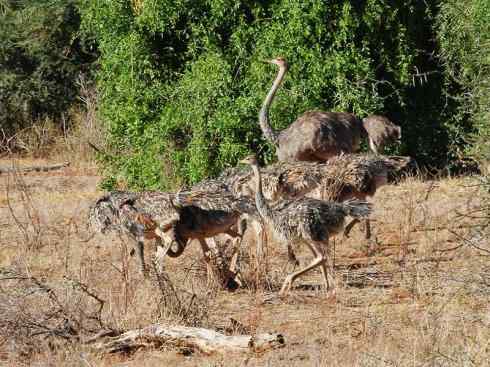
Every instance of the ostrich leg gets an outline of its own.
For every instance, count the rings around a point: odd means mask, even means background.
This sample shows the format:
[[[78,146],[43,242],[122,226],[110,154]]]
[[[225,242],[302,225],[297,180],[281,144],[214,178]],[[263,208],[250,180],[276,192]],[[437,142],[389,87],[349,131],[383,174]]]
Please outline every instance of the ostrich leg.
[[[298,277],[307,272],[325,263],[327,259],[322,250],[319,243],[315,242],[306,242],[313,253],[316,256],[312,262],[302,269],[287,276],[279,293],[280,295],[284,295],[285,293],[289,291],[293,283]],[[327,286],[328,282],[326,271],[322,265],[322,272],[324,275],[326,284]]]
[[[172,257],[177,257],[181,254],[179,245],[179,250],[175,253],[172,252],[171,249],[172,245],[176,242],[168,242],[164,243],[161,237],[158,237],[154,240],[156,241],[155,262],[156,268],[159,273],[162,273],[164,270],[164,259],[166,255],[170,252],[170,253],[175,254],[177,254],[177,256],[173,255]]]
[[[325,246],[320,246],[320,249],[327,252],[326,257],[326,261],[322,265],[322,270],[323,274],[326,279],[326,286],[327,296],[335,296],[336,290],[335,278],[334,273],[335,275],[334,262],[334,252],[333,248],[328,245],[328,239],[327,242],[322,244]]]
[[[213,272],[213,268],[211,264],[211,260],[212,254],[210,253],[210,249],[207,243],[204,238],[199,238],[198,240],[200,244],[203,254],[204,259],[206,263],[207,284],[208,283],[209,284],[211,280],[211,275]]]
[[[139,237],[137,239],[137,252],[140,262],[140,270],[143,275],[146,278],[148,276],[145,262],[144,257],[144,242],[143,238]]]
[[[256,247],[256,269],[258,274],[263,274],[264,268],[263,270],[264,264],[264,238],[265,232],[262,223],[256,222],[254,222],[253,225],[257,240]]]
[[[349,237],[350,232],[354,226],[355,225],[361,221],[357,218],[354,218],[349,224],[345,226],[344,231],[344,235],[346,238],[350,238]]]

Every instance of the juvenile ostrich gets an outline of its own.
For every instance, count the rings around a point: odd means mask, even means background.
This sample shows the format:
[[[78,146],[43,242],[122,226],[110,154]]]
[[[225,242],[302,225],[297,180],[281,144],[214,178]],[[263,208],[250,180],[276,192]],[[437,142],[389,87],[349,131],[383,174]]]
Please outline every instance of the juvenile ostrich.
[[[266,223],[270,223],[277,238],[285,242],[288,248],[304,242],[310,249],[315,257],[313,261],[304,268],[290,274],[286,278],[279,293],[282,295],[290,289],[294,281],[303,274],[315,268],[320,266],[327,292],[333,295],[335,291],[334,268],[332,250],[328,242],[329,238],[342,230],[347,214],[356,218],[369,215],[371,209],[370,204],[362,201],[352,201],[341,203],[330,202],[309,198],[301,198],[294,200],[285,200],[270,208],[263,195],[261,175],[256,157],[253,155],[246,158],[240,162],[251,165],[256,180],[255,201],[259,214]]]
[[[242,213],[253,214],[256,210],[250,198],[236,199],[221,186],[221,192],[218,186],[209,185],[207,190],[195,190],[174,194],[159,192],[130,193],[126,192],[113,192],[103,196],[92,207],[89,214],[89,222],[97,229],[103,233],[108,230],[115,229],[123,231],[136,241],[142,272],[146,274],[146,266],[144,260],[144,239],[157,239],[157,257],[161,265],[163,258],[167,253],[171,257],[177,257],[181,255],[190,240],[197,239],[201,246],[209,270],[212,256],[221,275],[225,276],[226,284],[230,287],[235,287],[228,270],[222,260],[218,249],[214,246],[208,246],[205,239],[221,233],[226,233],[234,237],[241,237],[242,232],[237,227]],[[172,250],[172,246],[176,246],[176,251]]]
[[[256,209],[253,198],[239,195],[235,196],[226,183],[221,178],[205,180],[193,186],[189,191],[176,194],[176,203],[183,207],[198,207],[208,212],[205,218],[210,218],[208,224],[204,223],[190,224],[186,222],[184,228],[179,227],[179,225],[175,226],[176,233],[180,233],[185,236],[189,231],[189,239],[196,238],[196,234],[203,230],[206,232],[206,238],[210,238],[213,248],[218,255],[216,259],[222,259],[219,245],[217,245],[213,237],[219,234],[223,233],[235,238],[235,242],[233,246],[235,253],[229,267],[223,262],[218,267],[224,272],[230,276],[236,275],[236,269],[238,258],[238,253],[241,248],[241,244],[246,228],[250,223],[255,231],[257,243],[257,249],[261,254],[262,246],[262,238],[261,234],[263,229],[260,221],[260,217]],[[167,235],[171,236],[173,231],[168,231]],[[214,216],[213,213],[219,213]],[[197,238],[202,242],[204,240]]]
[[[104,195],[97,200],[90,208],[88,216],[88,224],[90,228],[104,234],[110,231],[118,231],[127,235],[135,241],[136,245],[136,249],[140,262],[140,270],[146,276],[146,265],[144,259],[144,241],[153,239],[157,240],[157,248],[162,245],[162,238],[164,231],[168,230],[172,227],[174,222],[180,218],[180,215],[172,203],[170,194],[153,192],[139,193],[124,191],[114,191]],[[169,245],[165,252],[171,257],[177,257],[181,255],[185,247],[178,243],[176,252]],[[158,198],[159,205],[155,208],[147,204],[152,203]]]
[[[288,69],[288,64],[284,58],[280,57],[267,62],[278,65],[279,71],[275,80],[263,103],[259,116],[260,127],[266,139],[274,144],[279,161],[325,161],[341,152],[351,153],[359,150],[361,138],[368,138],[370,148],[375,154],[382,153],[384,146],[392,141],[399,140],[401,136],[401,128],[382,116],[374,115],[361,119],[350,113],[338,112],[308,111],[303,114],[287,128],[279,132],[273,130],[269,122],[269,108],[280,85]]]
[[[366,200],[374,195],[379,188],[387,183],[389,176],[401,171],[415,163],[410,157],[388,157],[376,155],[356,154],[342,154],[322,163],[314,162],[280,162],[261,169],[263,193],[267,200],[275,202],[280,199],[293,199],[308,195],[319,199],[340,202],[354,198],[362,200]],[[249,170],[240,170],[233,169],[224,173],[222,178],[235,195],[244,195],[252,197],[255,193],[255,185],[253,181],[253,172]],[[370,222],[366,218],[366,239],[370,238]],[[354,220],[346,228],[346,236],[352,227],[359,220]]]

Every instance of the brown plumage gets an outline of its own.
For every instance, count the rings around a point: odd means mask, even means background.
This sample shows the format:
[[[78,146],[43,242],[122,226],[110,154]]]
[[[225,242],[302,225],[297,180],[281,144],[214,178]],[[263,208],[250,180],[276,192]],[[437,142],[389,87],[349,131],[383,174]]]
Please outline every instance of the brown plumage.
[[[212,210],[225,213],[221,219],[215,215],[207,234],[207,238],[220,233],[224,233],[236,238],[234,247],[235,254],[231,262],[231,267],[227,268],[224,263],[221,265],[222,273],[232,276],[236,273],[237,268],[238,254],[241,248],[241,241],[247,227],[250,223],[254,229],[257,241],[257,248],[259,252],[262,248],[262,237],[261,235],[263,228],[252,197],[240,195],[235,195],[230,189],[228,185],[222,177],[205,180],[195,185],[187,192],[180,192],[176,194],[178,205],[188,205],[189,200],[195,203],[195,205],[210,211]],[[215,252],[219,254],[218,258],[221,259],[221,248],[212,240]],[[224,220],[226,223],[226,229],[224,226],[221,230],[217,230]],[[205,228],[210,226],[204,224],[200,224],[193,227]]]
[[[257,215],[255,207],[252,200],[248,197],[238,196],[234,195],[228,184],[223,179],[217,178],[219,179],[207,179],[195,185],[188,191],[179,191],[175,196],[176,203],[180,205],[195,205],[207,210],[220,210],[228,212],[234,212],[243,215],[241,214]]]
[[[324,162],[320,163],[314,162],[281,162],[262,168],[263,191],[267,200],[274,201],[281,199],[291,199],[314,194],[318,198],[336,201],[342,201],[352,198],[358,198],[363,200],[374,195],[377,189],[387,183],[387,176],[391,173],[402,169],[412,161],[409,157],[399,157],[394,158],[382,156],[361,154],[342,154]],[[230,189],[234,196],[253,196],[255,192],[254,175],[252,169],[231,169],[223,173],[220,177]]]
[[[331,236],[342,230],[347,214],[356,218],[366,216],[371,212],[370,204],[357,200],[341,203],[324,201],[311,198],[301,198],[293,200],[284,200],[272,207],[267,204],[262,191],[262,179],[256,158],[253,154],[241,162],[250,164],[254,173],[256,183],[255,194],[255,200],[258,212],[265,222],[270,224],[273,229],[275,235],[279,240],[283,241],[288,249],[303,243],[309,247],[315,257],[313,261],[302,269],[287,276],[280,291],[281,295],[289,290],[296,278],[320,265],[327,291],[335,291],[333,259],[328,241]]]
[[[242,238],[243,229],[239,227],[242,214],[255,214],[256,210],[251,198],[242,198],[236,199],[227,191],[225,186],[221,185],[216,186],[209,184],[206,192],[203,188],[174,194],[161,192],[153,192],[133,193],[116,191],[105,195],[92,206],[89,213],[89,223],[103,233],[108,230],[116,230],[123,231],[136,241],[142,272],[147,272],[144,260],[144,241],[150,239],[157,239],[158,255],[160,262],[167,253],[172,257],[180,256],[190,240],[196,239],[200,242],[207,264],[211,261],[210,255],[216,261],[220,272],[225,275],[228,286],[232,286],[230,278],[220,257],[219,249],[208,246],[205,239],[223,233]],[[172,246],[177,246],[176,251],[172,250]]]
[[[409,157],[393,157],[365,154],[342,154],[324,162],[281,162],[265,167],[261,170],[263,193],[267,200],[274,202],[280,199],[291,199],[309,196],[324,200],[341,202],[351,199],[367,200],[374,195],[379,188],[387,183],[389,175],[393,175],[409,166],[413,165],[413,160]],[[251,169],[245,169],[239,170],[235,168],[224,172],[221,177],[236,196],[243,195],[253,197],[255,193],[254,175]],[[370,220],[365,218],[366,239],[370,239],[371,235]],[[352,228],[359,220],[355,219],[344,228],[346,237]],[[289,260],[294,261],[295,257],[291,251]],[[369,250],[374,251],[374,247]]]
[[[268,111],[276,92],[280,85],[288,69],[288,65],[285,59],[277,58],[269,61],[279,67],[279,72],[268,94],[265,99],[259,115],[259,121],[264,137],[276,146],[276,153],[279,161],[324,161],[343,152],[351,153],[359,150],[361,138],[367,138],[372,151],[377,154],[382,152],[385,145],[401,138],[401,128],[382,116],[374,115],[361,119],[350,113],[338,112],[308,111],[303,114],[287,128],[279,132],[273,130],[269,122]]]
[[[91,206],[88,216],[88,225],[94,230],[103,233],[110,231],[118,231],[127,235],[135,241],[137,253],[140,261],[140,268],[143,274],[146,274],[146,265],[144,259],[144,244],[145,240],[157,239],[157,246],[161,246],[162,234],[172,228],[175,222],[180,219],[180,214],[173,204],[171,198],[171,194],[156,192],[151,192],[137,193],[125,191],[114,191],[104,195],[100,198]],[[181,243],[177,243],[177,251],[173,251],[170,245],[166,253],[172,257],[177,257],[181,255],[185,247]]]

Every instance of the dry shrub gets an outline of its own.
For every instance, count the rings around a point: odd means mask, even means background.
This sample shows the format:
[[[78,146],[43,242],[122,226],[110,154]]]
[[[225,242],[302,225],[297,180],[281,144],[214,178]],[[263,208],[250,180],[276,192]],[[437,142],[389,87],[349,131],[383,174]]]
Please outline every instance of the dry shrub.
[[[7,176],[6,195],[6,201],[10,215],[13,219],[19,231],[22,235],[24,248],[29,249],[40,248],[42,245],[43,229],[40,220],[39,212],[33,202],[31,193],[28,187],[22,177],[16,169],[15,161],[12,160],[12,168],[15,170]],[[22,204],[19,209],[14,208],[14,202]]]
[[[33,124],[27,128],[19,131],[11,138],[10,147],[8,147],[14,151],[18,151],[28,156],[35,157],[47,157],[56,141],[56,138],[60,133],[59,129],[51,119],[45,117],[45,119],[33,122]]]
[[[106,150],[106,130],[102,122],[98,117],[98,96],[95,87],[87,83],[82,74],[77,82],[80,91],[79,97],[83,105],[75,108],[71,111],[70,118],[70,124],[67,125],[63,124],[62,135],[58,137],[56,144],[53,147],[53,155],[63,157],[67,160],[72,161],[93,162],[95,158],[95,150],[88,144],[90,143],[103,150]]]
[[[0,345],[6,345],[10,353],[27,357],[34,353],[38,353],[44,348],[52,348],[56,345],[67,343],[81,342],[83,338],[107,328],[102,319],[102,312],[105,302],[87,285],[76,280],[67,278],[59,279],[48,279],[46,275],[34,276],[27,271],[16,267],[0,269],[0,340]]]
[[[16,251],[9,265],[0,269],[0,346],[6,349],[6,353],[15,359],[21,357],[27,360],[37,353],[54,350],[58,346],[81,342],[83,338],[108,327],[102,320],[102,313],[105,301],[97,295],[97,291],[92,289],[71,272],[56,267],[57,261],[53,259],[47,263],[38,261],[48,251],[66,260],[70,258],[69,245],[62,247],[66,254],[60,254],[57,247],[53,248],[49,244],[69,240],[74,234],[71,226],[61,231],[50,227],[43,219],[38,209],[39,205],[25,181],[23,176],[14,171],[7,176],[6,192],[8,212],[15,227],[9,235],[18,241],[10,241],[16,246],[7,250]],[[58,241],[53,241],[56,235]]]
[[[40,197],[30,191],[25,177],[14,172],[9,179],[8,210],[11,225],[8,234],[9,243],[0,243],[6,256],[2,261],[5,265],[0,271],[0,360],[4,354],[8,360],[23,359],[27,365],[39,358],[56,359],[67,350],[88,348],[84,342],[102,332],[115,332],[137,328],[158,322],[207,327],[210,323],[209,318],[216,292],[208,289],[197,279],[184,270],[159,274],[153,268],[148,279],[142,279],[136,264],[129,255],[127,239],[114,236],[111,241],[100,235],[94,236],[84,231],[87,206],[83,209],[76,208],[71,217],[60,217],[49,208],[52,204],[60,209],[63,205],[47,202],[44,195]],[[68,204],[74,205],[73,199],[67,196]],[[106,246],[99,245],[102,238]]]
[[[238,278],[244,288],[253,292],[270,292],[279,290],[290,266],[287,262],[287,255],[286,247],[282,244],[275,241],[271,231],[266,226],[262,232],[257,234],[257,227],[249,225],[245,234],[243,241],[238,249]],[[258,236],[261,236],[262,247],[260,244]]]
[[[19,131],[12,136],[7,137],[1,129],[0,152],[9,155],[13,153],[32,158],[39,158],[62,159],[76,164],[93,162],[95,157],[95,150],[88,144],[89,142],[103,150],[106,145],[106,131],[97,115],[98,97],[94,86],[89,84],[81,74],[77,82],[80,90],[79,97],[82,103],[71,108],[67,115],[63,114],[58,121],[48,118],[33,122],[29,127]]]
[[[172,281],[167,272],[159,272],[154,265],[152,273],[152,286],[157,288],[159,296],[158,299],[158,319],[187,326],[200,327],[205,327],[209,325],[209,314],[212,304],[212,300],[216,294],[215,289],[211,288],[207,289],[193,279],[189,278],[189,274],[178,274],[188,280],[183,282],[181,277],[180,281]],[[189,287],[189,282],[193,283],[194,286]]]

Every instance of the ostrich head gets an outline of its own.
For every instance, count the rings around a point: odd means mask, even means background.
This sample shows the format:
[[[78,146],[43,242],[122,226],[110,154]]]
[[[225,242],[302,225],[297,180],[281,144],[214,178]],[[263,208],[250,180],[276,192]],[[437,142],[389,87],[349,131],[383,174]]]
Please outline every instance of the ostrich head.
[[[258,162],[257,158],[255,154],[252,154],[239,161],[239,163],[247,164],[253,166],[258,166]]]
[[[280,67],[281,68],[286,68],[287,70],[288,66],[287,61],[282,57],[277,57],[277,58],[269,60],[266,61],[269,63],[274,64]]]
[[[167,252],[163,255],[167,255],[170,257],[175,258],[180,256],[184,251],[187,244],[186,241],[181,238],[177,230],[175,224],[169,227],[162,230],[161,228],[158,232],[159,236],[162,240]]]
[[[363,119],[363,126],[366,131],[369,138],[371,148],[375,153],[379,152],[382,153],[384,146],[390,143],[395,142],[400,143],[401,135],[401,127],[397,125],[392,122],[387,118],[383,116],[377,115],[372,115]]]

